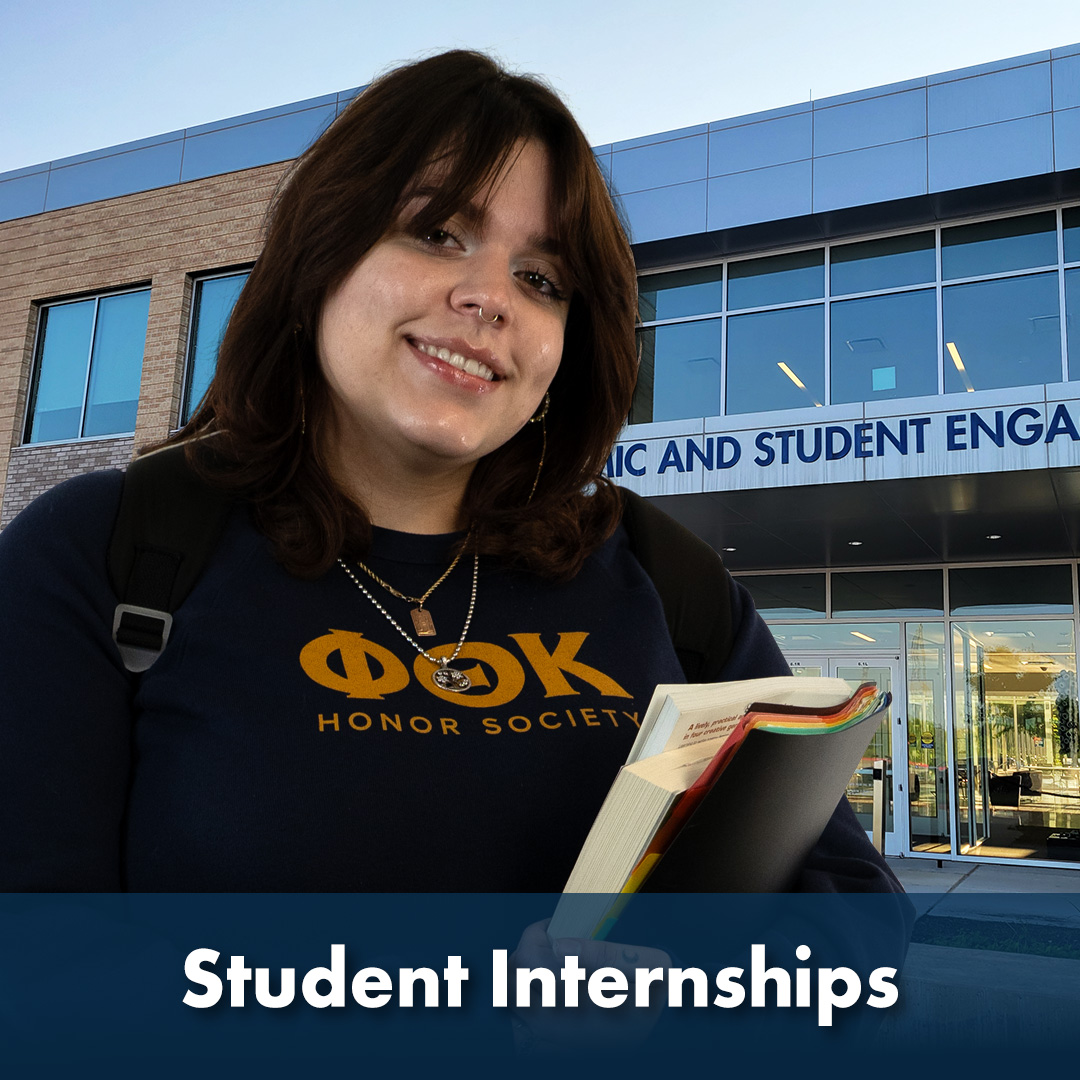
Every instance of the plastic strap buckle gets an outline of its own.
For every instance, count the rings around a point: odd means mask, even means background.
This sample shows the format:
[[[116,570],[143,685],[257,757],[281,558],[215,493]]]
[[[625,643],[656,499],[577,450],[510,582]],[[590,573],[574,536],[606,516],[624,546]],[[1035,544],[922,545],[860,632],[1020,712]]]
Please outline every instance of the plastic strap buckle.
[[[164,611],[120,603],[115,609],[113,625],[113,638],[117,645],[126,669],[133,672],[144,672],[157,660],[168,641],[173,622],[172,615]]]

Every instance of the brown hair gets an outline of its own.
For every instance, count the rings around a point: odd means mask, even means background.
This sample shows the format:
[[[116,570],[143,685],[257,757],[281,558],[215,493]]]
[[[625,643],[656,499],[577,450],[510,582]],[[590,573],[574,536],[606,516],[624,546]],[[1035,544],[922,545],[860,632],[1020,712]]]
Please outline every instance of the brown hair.
[[[460,210],[499,170],[523,140],[539,140],[551,161],[553,229],[573,288],[560,367],[551,385],[545,461],[534,495],[529,499],[541,451],[541,424],[530,424],[476,464],[465,495],[463,517],[472,522],[480,549],[554,579],[568,579],[618,524],[619,494],[600,473],[628,411],[637,368],[635,344],[636,278],[631,250],[588,141],[556,93],[535,78],[509,74],[484,55],[455,50],[394,70],[365,89],[299,160],[284,184],[269,215],[266,244],[236,304],[220,349],[216,373],[200,409],[172,442],[216,432],[217,438],[190,442],[187,456],[206,479],[245,498],[283,565],[298,576],[317,576],[340,554],[363,554],[371,538],[368,516],[332,479],[325,448],[314,437],[330,403],[314,345],[321,309],[328,295],[392,226],[411,184],[422,170],[438,161],[441,187],[421,212],[422,224],[440,225]]]

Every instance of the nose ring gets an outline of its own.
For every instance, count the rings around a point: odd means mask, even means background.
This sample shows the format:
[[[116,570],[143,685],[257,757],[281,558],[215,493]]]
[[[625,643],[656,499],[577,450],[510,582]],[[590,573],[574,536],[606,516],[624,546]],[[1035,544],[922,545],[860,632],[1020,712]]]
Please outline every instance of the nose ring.
[[[484,317],[482,307],[478,307],[478,316],[482,322],[489,324],[493,324],[498,322],[502,316],[499,313],[495,314],[493,318],[489,320]]]

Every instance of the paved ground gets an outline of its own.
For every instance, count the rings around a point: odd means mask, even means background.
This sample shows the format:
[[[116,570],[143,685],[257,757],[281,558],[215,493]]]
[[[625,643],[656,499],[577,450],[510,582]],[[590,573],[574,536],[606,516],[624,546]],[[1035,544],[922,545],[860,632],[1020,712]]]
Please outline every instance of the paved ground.
[[[915,903],[918,915],[930,914],[945,917],[999,920],[1018,915],[1024,920],[1080,927],[1080,869],[1053,869],[953,861],[943,861],[908,858],[889,858],[888,862]]]
[[[888,863],[909,893],[1080,893],[1080,869],[1053,869],[959,861],[940,861],[933,859],[901,858],[888,858]]]
[[[1074,910],[1080,927],[1080,869],[1050,869],[1034,866],[1005,866],[995,863],[951,862],[933,859],[889,859],[889,864],[915,902],[920,914],[934,907],[934,900],[919,904],[919,893],[935,894],[939,902],[947,896],[949,907],[965,905],[975,910],[987,904],[975,898],[986,893],[997,895],[1037,893],[1044,896],[1059,895],[1064,909]]]
[[[889,863],[909,893],[918,916],[903,972],[901,1004],[885,1017],[880,1032],[883,1048],[902,1056],[919,1047],[920,1059],[935,1060],[934,1054],[965,1045],[972,1075],[996,1075],[1008,1053],[1019,1053],[1033,1071],[1053,1075],[1074,1071],[1074,1019],[1080,1006],[1080,870],[1039,868],[971,862],[889,858]]]

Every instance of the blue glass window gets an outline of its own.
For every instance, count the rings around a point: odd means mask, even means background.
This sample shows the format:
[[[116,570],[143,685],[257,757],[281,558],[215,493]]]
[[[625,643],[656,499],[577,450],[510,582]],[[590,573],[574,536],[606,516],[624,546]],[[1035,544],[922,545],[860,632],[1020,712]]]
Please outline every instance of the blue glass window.
[[[832,295],[872,291],[933,282],[936,276],[935,239],[932,231],[835,246],[830,251],[830,275]]]
[[[1064,258],[1066,262],[1075,262],[1080,261],[1080,207],[1072,207],[1063,210],[1063,226]]]
[[[631,420],[635,423],[717,415],[720,411],[721,365],[721,320],[703,320],[694,322],[644,330],[640,336],[642,362]]]
[[[728,310],[765,306],[818,298],[824,296],[824,251],[820,249],[762,258],[737,261],[729,263]]]
[[[639,283],[639,315],[643,323],[661,320],[721,312],[722,306],[722,265],[642,277]]]
[[[1048,273],[946,287],[943,292],[945,391],[949,393],[1061,381],[1060,330],[1057,273]]]
[[[831,402],[838,403],[936,394],[938,389],[937,326],[936,299],[932,289],[834,302],[831,307]]]
[[[943,576],[940,570],[915,570],[911,571],[878,571],[847,573],[834,573],[831,580],[833,596],[833,618],[843,618],[874,616],[901,616],[909,617],[944,614]]]
[[[235,303],[248,276],[248,271],[226,276],[203,279],[196,282],[193,303],[192,328],[190,337],[184,405],[181,422],[186,423],[201,401],[214,374],[219,347]]]
[[[54,306],[43,309],[39,333],[36,382],[33,390],[27,442],[37,442],[78,438],[81,430],[81,418],[96,306],[96,301],[88,300],[75,303]]]
[[[1065,272],[1067,345],[1069,360],[1069,378],[1073,380],[1080,379],[1080,269],[1073,269]]]
[[[817,617],[825,617],[825,574],[783,574],[737,577],[737,581],[749,591],[759,613],[766,619]]]
[[[149,289],[45,307],[42,313],[25,439],[32,443],[134,432],[149,308]]]
[[[950,606],[952,615],[975,615],[1011,613],[1072,613],[1072,584],[1070,568],[1066,565],[1014,566],[1006,568],[969,568],[949,570]]]
[[[638,332],[637,341],[640,358],[638,372],[628,420],[630,424],[650,423],[653,418],[653,383],[655,359],[655,333],[652,329]]]
[[[98,312],[83,429],[84,437],[134,432],[135,426],[147,325],[150,294],[148,290],[100,298]]]
[[[1053,210],[1011,218],[959,226],[942,230],[942,274],[946,280],[1053,265],[1057,263],[1056,215]]]
[[[727,366],[727,413],[731,414],[816,406],[824,403],[824,317],[822,304],[736,316],[728,319]]]

